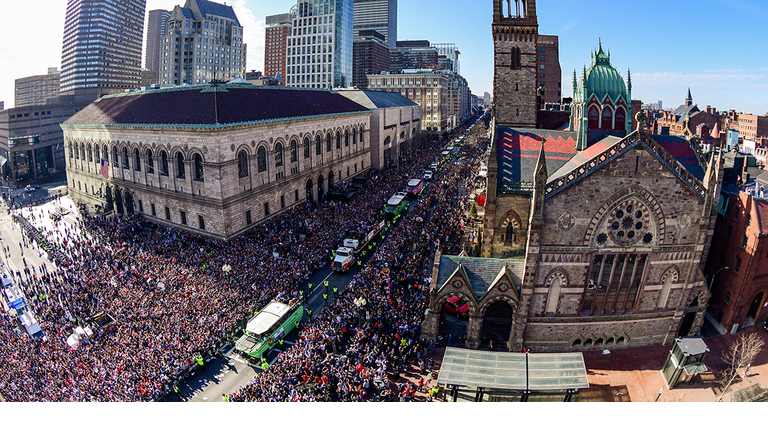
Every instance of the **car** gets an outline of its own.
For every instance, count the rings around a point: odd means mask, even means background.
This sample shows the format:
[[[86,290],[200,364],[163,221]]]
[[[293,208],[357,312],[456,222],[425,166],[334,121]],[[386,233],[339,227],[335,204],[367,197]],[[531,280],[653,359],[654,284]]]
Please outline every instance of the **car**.
[[[436,163],[432,163],[430,166],[430,168],[433,172],[439,169],[439,165]]]
[[[447,299],[445,306],[446,312],[453,314],[462,319],[466,319],[468,317],[469,309],[469,305],[458,297],[454,296]]]
[[[431,180],[433,177],[433,171],[431,170],[427,170],[424,172],[423,179],[426,180]]]
[[[40,186],[36,185],[29,185],[24,188],[25,191],[30,192],[34,191],[40,188]]]

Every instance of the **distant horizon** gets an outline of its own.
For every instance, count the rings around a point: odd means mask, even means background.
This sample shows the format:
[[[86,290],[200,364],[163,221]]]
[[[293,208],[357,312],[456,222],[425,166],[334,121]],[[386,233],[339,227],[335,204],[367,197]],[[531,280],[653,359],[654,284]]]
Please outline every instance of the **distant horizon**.
[[[590,52],[597,50],[599,38],[605,51],[612,51],[611,63],[626,80],[627,70],[631,71],[633,88],[631,97],[647,104],[662,101],[665,108],[674,108],[684,103],[689,86],[695,103],[701,108],[711,106],[720,111],[732,110],[759,115],[768,114],[768,69],[758,52],[761,25],[768,16],[768,8],[757,0],[703,0],[693,5],[650,0],[641,4],[620,2],[561,0],[540,0],[537,4],[539,34],[559,36],[562,97],[571,97],[573,71],[579,72],[590,63]],[[480,97],[486,92],[493,94],[493,46],[491,34],[493,2],[484,0],[481,7],[466,7],[466,2],[447,0],[438,9],[428,2],[406,2],[401,0],[398,5],[398,40],[428,40],[432,43],[454,43],[460,51],[461,74],[467,79],[472,93]],[[35,75],[44,75],[49,67],[60,67],[62,41],[66,2],[54,0],[28,0],[3,5],[7,16],[17,17],[0,28],[0,99],[7,109],[14,106],[14,79]],[[244,42],[248,45],[245,71],[264,71],[264,33],[266,16],[287,13],[296,1],[278,0],[267,3],[254,0],[235,0],[227,3],[233,7],[244,29]],[[182,0],[147,0],[146,12],[156,9],[172,10],[175,5],[184,5]],[[35,32],[29,32],[28,25],[30,16],[35,16]]]

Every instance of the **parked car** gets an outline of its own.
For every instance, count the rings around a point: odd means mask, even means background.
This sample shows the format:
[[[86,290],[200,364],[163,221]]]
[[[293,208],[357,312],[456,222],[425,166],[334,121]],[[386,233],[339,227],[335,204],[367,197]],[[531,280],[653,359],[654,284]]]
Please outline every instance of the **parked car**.
[[[469,310],[469,305],[458,297],[454,296],[447,299],[445,306],[446,312],[453,314],[457,316],[462,319],[467,319]]]

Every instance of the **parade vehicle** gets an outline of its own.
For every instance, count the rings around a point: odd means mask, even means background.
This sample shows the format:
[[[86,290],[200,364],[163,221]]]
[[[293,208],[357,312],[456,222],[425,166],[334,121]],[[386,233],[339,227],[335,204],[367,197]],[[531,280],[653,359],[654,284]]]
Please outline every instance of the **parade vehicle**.
[[[332,270],[344,272],[349,271],[359,255],[362,251],[384,228],[386,223],[384,218],[377,222],[369,229],[365,228],[356,230],[348,231],[345,235],[342,245],[336,250],[334,258],[331,264]]]
[[[288,304],[273,300],[256,314],[247,324],[243,336],[238,339],[234,350],[256,360],[266,356],[267,352],[276,346],[282,339],[296,328],[303,317],[304,309],[301,302],[293,300]]]
[[[419,195],[422,191],[424,187],[424,183],[422,179],[411,179],[408,184],[406,189],[406,193],[408,197],[415,197]]]
[[[386,206],[385,211],[386,216],[392,218],[400,214],[407,208],[408,204],[406,200],[407,194],[404,192],[398,192],[391,197],[387,202]]]
[[[19,315],[19,319],[22,325],[29,335],[34,340],[44,340],[44,334],[36,318],[32,312],[28,308]]]
[[[424,172],[423,179],[429,181],[433,178],[433,171],[431,170],[427,170]]]

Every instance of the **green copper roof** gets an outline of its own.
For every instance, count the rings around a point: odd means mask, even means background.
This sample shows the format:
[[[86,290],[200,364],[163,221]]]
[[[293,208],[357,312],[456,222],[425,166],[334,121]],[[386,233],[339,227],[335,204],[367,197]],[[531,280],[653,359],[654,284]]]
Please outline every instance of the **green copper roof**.
[[[614,102],[620,96],[627,97],[627,89],[624,79],[619,73],[610,63],[610,54],[604,52],[600,43],[598,52],[592,54],[592,64],[585,72],[580,84],[582,90],[584,99],[595,93],[601,100],[607,93]]]

